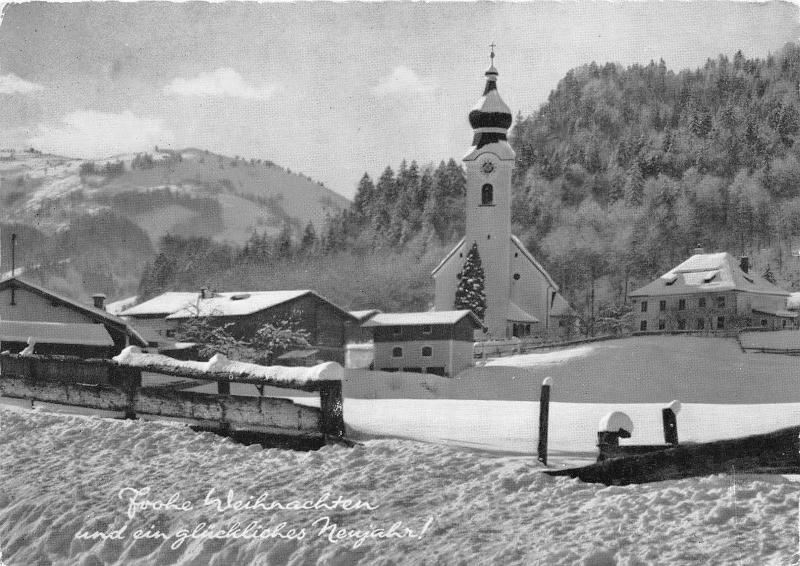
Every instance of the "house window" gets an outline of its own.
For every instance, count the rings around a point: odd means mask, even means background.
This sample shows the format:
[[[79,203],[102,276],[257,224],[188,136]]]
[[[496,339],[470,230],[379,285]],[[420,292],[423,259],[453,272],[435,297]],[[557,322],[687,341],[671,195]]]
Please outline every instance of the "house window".
[[[393,328],[392,326],[392,333],[394,337],[398,337],[401,336],[402,332],[402,327],[398,326],[394,326]]]
[[[641,306],[641,312],[647,312],[647,301],[642,301]]]
[[[762,327],[766,327],[767,325],[767,319],[763,318],[760,321],[760,323]]]
[[[702,318],[698,318],[696,322],[696,329],[699,330],[703,330],[704,328],[704,319]]]
[[[706,298],[704,297],[702,297],[698,299],[698,307],[701,308],[705,308],[706,306]]]
[[[526,324],[525,327],[525,335],[528,336],[531,334],[531,326],[530,324]]]
[[[724,316],[720,316],[718,317],[717,318],[717,329],[724,329],[725,325],[725,318]]]
[[[661,312],[666,311],[666,300],[661,300],[659,303],[659,309]]]
[[[719,296],[716,301],[717,303],[717,308],[725,308],[725,296]]]
[[[423,345],[421,355],[422,353],[422,357],[432,357],[432,347],[428,346],[424,346]]]
[[[493,186],[487,183],[482,186],[481,193],[481,205],[493,205]]]
[[[647,322],[646,320],[642,320],[640,323],[640,331],[646,331],[647,329]]]
[[[678,329],[681,330],[685,330],[686,328],[686,320],[684,319],[678,319]]]
[[[422,329],[422,333],[425,334],[431,334],[432,332],[432,326],[430,325],[423,325]]]
[[[403,351],[402,347],[394,347],[392,351],[392,357],[395,358],[402,358],[403,356]]]
[[[785,328],[786,328],[787,324],[787,320],[785,319],[783,319],[782,322],[782,327]]]
[[[663,319],[659,319],[658,324],[658,329],[660,330],[664,330],[666,325],[666,321]]]
[[[678,310],[685,310],[686,308],[686,300],[684,299],[679,299],[678,306]]]

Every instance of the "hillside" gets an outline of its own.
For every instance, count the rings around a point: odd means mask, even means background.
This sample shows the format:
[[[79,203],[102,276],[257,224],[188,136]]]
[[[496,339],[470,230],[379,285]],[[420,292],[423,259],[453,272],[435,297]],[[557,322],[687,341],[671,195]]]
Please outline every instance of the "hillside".
[[[160,240],[166,234],[188,237],[203,237],[222,244],[241,246],[255,233],[277,236],[286,226],[296,240],[310,222],[321,231],[326,217],[347,206],[348,200],[307,177],[282,168],[269,161],[232,158],[195,149],[114,156],[105,160],[89,161],[44,154],[32,149],[18,151],[0,150],[0,227],[3,231],[0,272],[10,271],[10,245],[6,232],[18,232],[18,266],[27,266],[31,278],[73,296],[85,298],[98,290],[115,297],[135,292],[145,262],[151,259]]]
[[[310,221],[320,229],[326,216],[347,205],[347,199],[309,178],[282,168],[269,161],[232,158],[196,149],[120,155],[97,161],[87,161],[25,151],[13,153],[4,152],[0,164],[0,222],[14,222],[31,225],[50,233],[66,227],[72,217],[108,209],[130,219],[146,230],[155,244],[163,233],[213,237],[216,241],[243,244],[254,230],[277,235],[285,221],[294,226],[297,233]],[[147,202],[152,191],[169,191],[174,198],[168,207],[157,207]],[[197,223],[204,216],[215,216],[212,226]]]

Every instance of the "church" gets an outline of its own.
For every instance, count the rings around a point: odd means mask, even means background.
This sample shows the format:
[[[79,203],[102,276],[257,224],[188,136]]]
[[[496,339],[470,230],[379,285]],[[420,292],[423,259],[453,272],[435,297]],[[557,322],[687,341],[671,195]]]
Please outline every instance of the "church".
[[[435,283],[435,310],[448,311],[454,308],[455,297],[467,253],[476,243],[485,275],[484,287],[486,302],[484,321],[488,336],[496,339],[562,333],[575,313],[560,294],[558,286],[543,267],[511,232],[512,173],[516,155],[506,138],[513,119],[511,111],[500,96],[497,87],[498,72],[494,65],[494,51],[491,52],[491,67],[485,72],[486,82],[483,96],[469,113],[469,121],[474,132],[472,145],[463,159],[466,170],[466,234],[432,272]]]

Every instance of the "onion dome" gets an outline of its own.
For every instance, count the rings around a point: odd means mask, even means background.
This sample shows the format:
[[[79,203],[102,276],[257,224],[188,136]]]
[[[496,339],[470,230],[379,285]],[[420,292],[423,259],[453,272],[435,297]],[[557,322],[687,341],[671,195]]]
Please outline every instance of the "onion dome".
[[[501,98],[497,89],[498,70],[493,65],[494,51],[491,52],[492,63],[489,69],[485,72],[486,84],[482,98],[478,101],[469,114],[469,122],[474,131],[473,145],[477,148],[487,144],[506,139],[507,130],[511,126],[513,119],[510,109]]]

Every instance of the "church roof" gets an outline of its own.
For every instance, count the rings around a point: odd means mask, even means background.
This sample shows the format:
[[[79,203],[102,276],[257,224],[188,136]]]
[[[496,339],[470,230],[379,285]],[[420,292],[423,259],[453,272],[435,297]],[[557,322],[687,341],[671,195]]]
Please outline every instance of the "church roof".
[[[658,295],[676,295],[702,292],[735,291],[744,291],[759,294],[776,295],[789,297],[789,293],[751,272],[746,274],[729,253],[713,253],[709,254],[695,254],[654,281],[630,293],[629,297],[642,297]]]
[[[538,323],[539,319],[523,310],[519,306],[512,302],[509,302],[507,316],[507,320],[515,322]]]
[[[483,95],[471,110],[468,116],[470,124],[474,131],[473,145],[477,150],[492,143],[507,143],[507,131],[514,120],[510,109],[502,99],[497,89],[497,82],[498,72],[493,63],[494,59],[494,50],[491,54],[492,64],[485,74],[486,82]]]
[[[379,313],[361,325],[365,327],[394,326],[440,325],[449,325],[456,324],[467,316],[476,328],[482,328],[483,324],[471,310],[453,310],[451,311],[430,311],[406,313]]]
[[[515,236],[511,235],[510,239],[513,244],[534,267],[544,276],[548,283],[554,290],[558,291],[559,287],[543,267],[530,253],[525,247],[523,243]],[[435,276],[438,272],[454,255],[464,244],[465,239],[463,237],[440,262],[432,271],[432,276]]]

